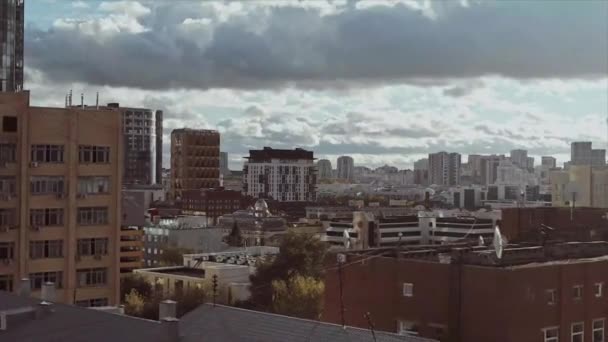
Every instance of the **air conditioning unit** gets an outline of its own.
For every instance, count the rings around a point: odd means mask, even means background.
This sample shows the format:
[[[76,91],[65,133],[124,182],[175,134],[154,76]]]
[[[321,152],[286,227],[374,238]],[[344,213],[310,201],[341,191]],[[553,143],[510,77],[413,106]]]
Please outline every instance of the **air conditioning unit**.
[[[79,193],[78,195],[77,193],[77,198],[82,199],[83,199],[87,198],[87,194],[85,193]]]
[[[102,256],[99,254],[95,254],[94,257],[95,260],[101,260]]]
[[[34,225],[29,228],[33,231],[40,231],[40,226]]]
[[[30,167],[33,168],[37,168],[39,164],[37,163],[39,162],[30,162]]]

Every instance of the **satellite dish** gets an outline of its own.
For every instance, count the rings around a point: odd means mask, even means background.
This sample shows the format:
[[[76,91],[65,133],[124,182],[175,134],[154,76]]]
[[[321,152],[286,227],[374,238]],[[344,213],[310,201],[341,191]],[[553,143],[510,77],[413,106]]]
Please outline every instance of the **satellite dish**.
[[[497,258],[500,259],[502,258],[503,250],[503,241],[500,230],[498,226],[495,226],[493,241],[494,248],[496,255]]]
[[[344,247],[347,249],[351,248],[350,247],[350,236],[347,229],[346,228],[343,232],[344,242]]]
[[[479,246],[485,246],[485,242],[483,238],[483,236],[479,235]]]

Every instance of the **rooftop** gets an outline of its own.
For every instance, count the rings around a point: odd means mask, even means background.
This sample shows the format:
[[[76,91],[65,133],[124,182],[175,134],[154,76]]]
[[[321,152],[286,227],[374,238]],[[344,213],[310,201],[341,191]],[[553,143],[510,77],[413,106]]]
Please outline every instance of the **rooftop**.
[[[205,304],[181,318],[180,329],[189,333],[184,337],[183,342],[205,341],[210,342],[230,341],[235,342],[255,341],[260,342],[299,342],[320,341],[343,342],[367,342],[371,341],[382,342],[431,342],[432,340],[409,336],[404,336],[381,331],[375,331],[375,340],[370,330],[351,327],[343,327],[338,325],[316,321],[303,319],[218,305]]]
[[[38,315],[34,313],[36,309],[41,309],[40,299],[19,296],[6,292],[0,291],[0,315],[7,316],[5,329],[0,330],[0,341],[39,342],[54,342],[59,341],[82,342],[104,342],[108,341],[117,342],[143,341],[152,342],[163,342],[163,328],[159,322],[124,316],[102,311],[73,306],[53,303],[46,314]],[[18,316],[13,314],[20,312]]]

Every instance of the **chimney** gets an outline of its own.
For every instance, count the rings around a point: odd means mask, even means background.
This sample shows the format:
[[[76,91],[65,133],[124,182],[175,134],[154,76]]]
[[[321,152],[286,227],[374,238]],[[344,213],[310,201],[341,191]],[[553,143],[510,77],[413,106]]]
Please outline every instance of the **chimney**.
[[[47,301],[42,301],[36,306],[35,311],[35,319],[41,319],[53,312],[52,311],[53,304]]]
[[[43,284],[42,285],[41,294],[41,298],[43,301],[50,302],[54,302],[55,300],[55,284],[52,282],[47,282]]]
[[[28,278],[22,278],[20,282],[19,293],[19,295],[25,297],[29,297],[31,292],[30,283],[30,279]]]
[[[161,321],[166,318],[176,318],[176,312],[177,304],[175,301],[169,300],[165,300],[159,303],[159,320],[162,320]]]
[[[172,318],[169,317],[161,319],[161,326],[163,327],[163,331],[165,335],[165,341],[170,342],[180,342],[179,329],[179,320],[176,318]]]

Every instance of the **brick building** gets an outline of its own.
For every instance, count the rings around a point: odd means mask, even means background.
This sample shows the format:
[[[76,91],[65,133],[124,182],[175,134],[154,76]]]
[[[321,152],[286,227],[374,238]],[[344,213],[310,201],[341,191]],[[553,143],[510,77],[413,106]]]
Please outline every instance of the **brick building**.
[[[180,203],[181,208],[184,213],[204,212],[206,217],[214,220],[223,215],[232,213],[240,209],[244,209],[245,207],[244,199],[240,191],[228,190],[220,187],[220,188],[193,190],[186,190],[182,191],[182,195]]]
[[[444,341],[489,342],[576,341],[604,341],[604,326],[608,311],[608,299],[605,286],[608,282],[608,242],[570,243],[530,247],[510,247],[505,249],[501,260],[495,258],[494,252],[486,247],[475,247],[459,244],[436,246],[409,246],[396,253],[395,249],[380,249],[347,253],[342,273],[345,324],[365,328],[369,326],[364,313],[369,312],[377,329],[438,339]],[[325,306],[323,316],[324,322],[341,323],[339,274],[335,267],[326,274]],[[334,258],[329,264],[336,266]]]
[[[502,219],[500,223],[501,231],[509,240],[527,240],[538,238],[539,228],[544,225],[555,229],[551,233],[552,237],[568,241],[575,241],[608,240],[608,209],[602,208],[573,208],[575,209],[556,207],[542,207],[538,208],[510,208],[502,210]]]

